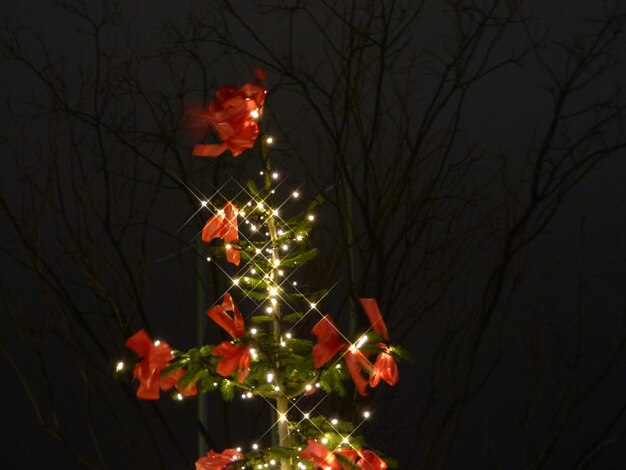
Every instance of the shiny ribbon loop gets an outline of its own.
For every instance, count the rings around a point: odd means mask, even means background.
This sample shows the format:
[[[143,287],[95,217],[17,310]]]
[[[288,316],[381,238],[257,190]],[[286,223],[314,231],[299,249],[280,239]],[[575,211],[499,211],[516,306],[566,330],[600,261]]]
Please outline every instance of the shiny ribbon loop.
[[[232,243],[238,243],[239,239],[238,234],[238,226],[237,219],[238,209],[232,202],[228,201],[225,205],[223,209],[209,219],[203,228],[201,237],[204,242],[208,243],[216,238],[222,239],[227,245],[225,249],[227,261],[237,266],[240,264],[240,249],[227,246]]]

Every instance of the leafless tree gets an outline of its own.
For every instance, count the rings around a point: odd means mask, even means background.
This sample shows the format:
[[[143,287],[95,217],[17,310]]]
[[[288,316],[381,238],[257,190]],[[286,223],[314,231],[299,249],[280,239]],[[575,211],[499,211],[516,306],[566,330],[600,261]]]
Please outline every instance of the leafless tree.
[[[403,367],[400,385],[371,397],[383,414],[368,431],[373,445],[400,459],[400,468],[515,467],[541,468],[609,466],[623,459],[626,400],[611,390],[624,384],[624,299],[618,296],[598,312],[585,240],[599,231],[580,223],[576,276],[550,263],[558,242],[546,242],[562,210],[597,169],[607,171],[624,152],[624,14],[619,2],[554,2],[451,0],[446,2],[273,0],[241,3],[221,0],[194,4],[188,13],[152,21],[152,7],[68,1],[49,13],[73,27],[57,33],[78,46],[61,48],[48,30],[38,33],[6,22],[0,48],[5,79],[22,82],[6,99],[8,112],[3,123],[3,182],[0,198],[4,230],[2,294],[7,324],[1,350],[41,424],[87,467],[119,466],[119,447],[125,449],[124,465],[166,466],[194,461],[195,415],[190,407],[187,422],[180,418],[182,407],[138,404],[127,380],[114,380],[114,363],[123,353],[123,340],[139,326],[149,327],[172,343],[192,346],[196,336],[196,296],[201,252],[194,242],[201,220],[185,225],[185,219],[197,209],[197,195],[249,174],[248,155],[211,161],[191,159],[186,110],[190,103],[208,103],[217,84],[246,81],[253,65],[266,69],[270,90],[263,131],[277,138],[272,153],[293,184],[302,181],[306,194],[325,196],[318,237],[325,255],[316,261],[319,288],[337,283],[327,305],[355,327],[354,300],[365,295],[378,298],[393,336],[416,356],[415,367]],[[201,431],[211,446],[234,436],[226,419]],[[58,401],[67,394],[83,404],[80,414]],[[207,299],[220,291],[211,272]],[[61,382],[54,377],[59,366],[67,370]],[[87,449],[81,439],[87,430],[92,439]]]

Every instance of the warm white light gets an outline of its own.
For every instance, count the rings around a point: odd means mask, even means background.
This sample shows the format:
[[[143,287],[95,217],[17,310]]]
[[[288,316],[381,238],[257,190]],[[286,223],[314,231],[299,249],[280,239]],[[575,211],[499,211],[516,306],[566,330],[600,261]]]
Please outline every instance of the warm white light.
[[[217,387],[218,385],[217,381],[216,383],[215,381],[213,384],[214,387]]]
[[[310,384],[307,384],[305,387],[306,390],[309,391],[313,388]]]
[[[292,334],[289,332],[287,332],[285,336],[289,339],[293,338],[292,337]]]
[[[283,341],[281,341],[280,344],[281,347],[285,347],[286,345],[287,344]]]
[[[280,259],[274,259],[273,262],[274,266],[278,267],[280,264]]]
[[[252,335],[256,335],[257,333],[257,329],[255,328],[253,328],[250,330]]]
[[[275,208],[272,212],[273,216],[277,216],[276,217],[279,215],[279,211],[276,209]]]
[[[275,306],[277,304],[277,300],[275,298],[271,298],[270,301],[273,306]]]
[[[289,248],[290,247],[286,244],[283,244],[282,247],[283,251],[287,251]]]
[[[219,209],[217,212],[217,214],[223,216],[225,213],[223,209]]]
[[[176,396],[176,398],[180,401],[184,400],[183,399],[183,395],[180,393],[179,392]]]
[[[298,198],[299,197],[299,193],[296,191],[295,190],[292,194],[292,195],[294,198]]]
[[[316,308],[316,304],[314,303],[310,303],[310,308],[314,309]]]
[[[293,281],[292,285],[293,284],[295,286],[297,286],[297,281]]]
[[[302,241],[303,239],[304,238],[300,235],[299,234],[296,238],[297,241]]]
[[[246,216],[246,212],[243,210],[241,210],[240,213],[241,216],[244,217]],[[247,220],[246,223],[248,222]]]
[[[284,271],[282,270],[278,270],[278,274],[279,276],[283,276],[284,275]]]
[[[246,394],[244,393],[242,393],[241,397],[242,399],[246,399]]]
[[[277,179],[279,176],[280,175],[276,172],[275,171],[272,175],[273,180],[274,179]]]
[[[316,217],[312,214],[311,214],[306,218],[310,221],[313,221],[315,218]]]
[[[335,418],[334,418],[331,420],[331,424],[336,425],[338,424],[338,420]]]
[[[335,367],[338,369],[342,368],[341,367],[341,364],[337,364]]]
[[[261,254],[262,250],[258,248],[256,248],[255,253],[257,254]]]
[[[324,439],[323,437],[321,441],[322,443],[323,444],[327,444],[328,442],[328,440],[325,436]]]
[[[272,466],[276,464],[276,462],[273,458],[271,461],[270,459],[270,465],[272,465]]]
[[[239,283],[239,279],[236,278],[232,280],[232,281],[234,285],[238,285]]]
[[[125,365],[123,361],[119,361],[116,366],[116,371],[119,372],[123,370]]]
[[[228,251],[229,250],[232,248],[232,245],[230,244],[226,244],[225,247]]]
[[[246,395],[247,398],[251,398],[253,394],[251,392],[247,392]]]
[[[287,419],[285,415],[283,414],[281,414],[279,418],[279,421],[283,422],[287,421]]]
[[[252,268],[250,272],[253,274],[257,274],[255,273],[257,272],[255,268]]]
[[[349,444],[349,440],[348,437],[344,437],[342,441],[344,445],[345,444]]]
[[[274,386],[274,391],[278,392],[280,389],[280,387],[278,386]]]
[[[202,201],[201,202],[201,207],[206,207],[208,203],[208,201],[204,200]]]
[[[367,342],[367,336],[364,336],[360,337],[356,344],[356,348],[358,349],[359,348]]]
[[[211,262],[211,258],[209,257],[208,257],[205,259],[209,262]]]
[[[370,417],[371,415],[371,413],[367,410],[363,412],[363,417],[366,419]]]
[[[251,225],[250,227],[251,231],[256,231],[257,229],[258,228],[254,225]]]
[[[156,340],[155,342],[154,340],[154,346],[159,346],[161,344],[160,340]]]
[[[259,113],[257,109],[251,111],[250,116],[254,119],[258,119],[259,117]]]
[[[277,232],[278,235],[281,236],[285,233],[284,232],[282,229],[279,229]]]
[[[240,447],[238,447],[236,448],[237,452],[241,452],[242,448]]]
[[[304,413],[303,416],[305,419],[308,419],[310,415],[308,414],[310,413]]]
[[[316,388],[320,388],[322,386],[318,383],[316,383],[315,386]]]
[[[259,210],[263,210],[264,208],[264,206],[262,202],[259,202],[257,206],[257,207]]]
[[[250,354],[255,355],[256,355],[256,349],[252,348],[249,349]]]
[[[276,296],[278,292],[277,289],[278,288],[271,288],[270,291],[270,295],[272,296]]]
[[[258,450],[258,446],[255,442],[252,446],[252,448],[256,450],[257,448]]]
[[[266,143],[268,144],[272,144],[274,140],[273,137],[269,136],[266,139]]]
[[[268,314],[273,312],[273,308],[271,306],[267,306],[269,307],[265,307],[267,308],[265,309]]]
[[[272,382],[274,378],[274,374],[270,372],[271,373],[268,373],[266,378],[268,383],[271,383]]]

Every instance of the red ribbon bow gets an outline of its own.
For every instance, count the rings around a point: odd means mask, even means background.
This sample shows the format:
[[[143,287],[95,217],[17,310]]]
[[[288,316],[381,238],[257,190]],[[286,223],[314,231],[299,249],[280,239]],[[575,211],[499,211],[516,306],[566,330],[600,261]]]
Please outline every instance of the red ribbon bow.
[[[235,449],[225,449],[222,453],[218,453],[212,450],[207,453],[207,454],[196,461],[195,466],[196,470],[222,470],[228,467],[238,460],[242,459],[244,456]]]
[[[183,369],[177,369],[164,378],[160,376],[162,370],[167,367],[174,356],[171,347],[165,342],[153,342],[147,333],[142,329],[126,340],[126,347],[130,349],[143,359],[134,367],[133,375],[139,380],[140,384],[137,391],[137,397],[143,399],[159,399],[159,389],[166,391],[172,388],[176,383],[185,373]],[[197,394],[195,383],[183,389],[177,385],[176,387],[183,396],[192,396]]]
[[[346,449],[340,449],[334,452],[341,455],[356,464],[356,468],[367,470],[385,470],[388,468],[386,463],[377,454],[372,451],[364,449],[357,450],[350,448]]]
[[[342,470],[345,468],[353,468],[352,466],[347,467],[340,462],[335,455],[340,455],[356,465],[356,468],[367,470],[385,470],[388,468],[386,463],[377,454],[372,451],[363,449],[357,450],[350,448],[337,450],[333,453],[326,447],[314,440],[309,439],[307,448],[300,452],[300,456],[312,462],[314,466],[323,470]]]
[[[314,368],[319,368],[329,361],[340,351],[345,351],[344,359],[349,372],[360,395],[367,396],[366,389],[368,381],[362,374],[363,368],[370,374],[369,383],[370,387],[376,387],[381,379],[394,386],[399,378],[399,373],[396,365],[386,345],[382,343],[377,343],[383,350],[378,356],[374,365],[368,360],[367,355],[363,353],[355,346],[343,341],[336,326],[327,314],[312,328],[312,333],[319,340],[313,349]],[[388,333],[375,299],[359,299],[372,325],[373,330],[388,341]]]
[[[314,465],[314,466],[323,470],[342,470],[342,465],[333,453],[323,445],[312,439],[308,439],[308,447],[300,452],[300,456],[305,459],[310,460]]]
[[[216,238],[222,239],[226,244],[225,252],[227,261],[237,266],[240,264],[240,250],[229,245],[239,241],[237,220],[238,208],[229,200],[221,210],[207,221],[202,231],[202,240],[207,243]]]
[[[237,379],[239,383],[243,383],[249,371],[250,364],[251,360],[248,345],[244,344],[236,345],[229,341],[225,341],[213,349],[211,354],[215,356],[222,356],[217,365],[216,372],[223,377],[228,377],[237,369]],[[235,306],[231,294],[225,293],[223,303],[213,307],[206,313],[210,318],[227,332],[233,339],[244,336],[245,332],[242,314]],[[232,317],[226,312],[234,312]]]
[[[203,114],[203,119],[216,129],[222,142],[221,144],[196,144],[193,151],[193,156],[215,157],[227,150],[231,151],[234,158],[245,150],[252,148],[259,132],[257,121],[262,113],[266,91],[265,86],[259,83],[247,83],[238,89],[232,86],[224,86],[219,88],[216,93],[216,97]],[[264,72],[255,70],[255,75],[260,79],[264,79]]]

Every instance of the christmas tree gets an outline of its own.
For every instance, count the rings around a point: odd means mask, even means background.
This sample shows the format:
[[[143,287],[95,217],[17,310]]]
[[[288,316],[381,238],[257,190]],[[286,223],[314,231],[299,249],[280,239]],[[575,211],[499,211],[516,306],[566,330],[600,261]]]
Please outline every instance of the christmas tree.
[[[216,132],[220,143],[195,145],[193,155],[201,157],[217,157],[228,151],[234,157],[257,147],[260,161],[250,157],[250,165],[257,165],[261,183],[251,180],[244,186],[236,184],[231,196],[224,187],[209,199],[200,201],[201,210],[210,212],[200,236],[208,245],[207,262],[218,264],[230,287],[207,308],[207,320],[223,331],[229,338],[218,344],[208,344],[186,351],[177,351],[164,341],[154,341],[143,328],[128,339],[126,345],[138,358],[132,373],[138,382],[137,398],[147,400],[158,400],[161,391],[175,390],[172,397],[180,399],[201,394],[220,393],[222,399],[262,397],[272,409],[273,419],[264,435],[248,449],[236,448],[210,451],[196,462],[196,469],[270,468],[384,469],[395,465],[393,461],[368,448],[359,431],[372,412],[368,410],[342,418],[325,416],[320,405],[327,394],[345,395],[354,389],[361,397],[384,382],[395,386],[399,377],[395,360],[405,354],[400,347],[389,344],[389,336],[376,300],[371,298],[359,298],[361,311],[369,327],[357,334],[345,336],[330,315],[322,314],[321,305],[328,291],[309,292],[291,275],[317,255],[309,237],[315,222],[315,211],[321,202],[320,198],[313,199],[298,210],[303,199],[297,190],[281,197],[280,175],[273,171],[269,149],[274,139],[261,133],[260,123],[266,98],[265,73],[256,69],[256,80],[241,87],[225,86],[219,88],[212,103],[196,115],[196,124]],[[273,435],[271,445],[262,446],[265,436]]]

